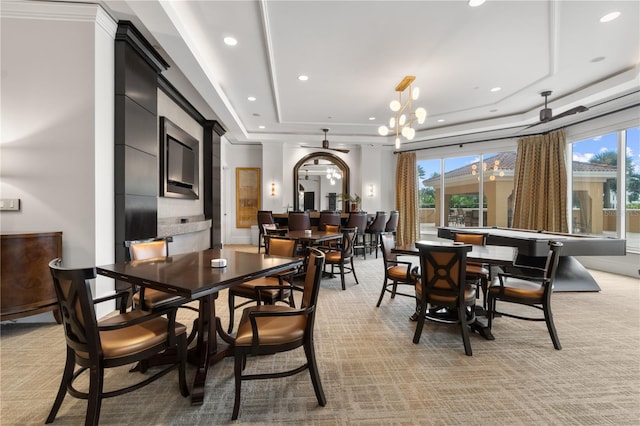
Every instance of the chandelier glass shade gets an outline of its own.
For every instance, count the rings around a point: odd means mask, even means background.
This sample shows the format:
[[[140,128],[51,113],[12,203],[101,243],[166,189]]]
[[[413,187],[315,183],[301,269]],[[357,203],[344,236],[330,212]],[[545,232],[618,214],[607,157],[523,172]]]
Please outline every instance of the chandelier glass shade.
[[[331,185],[335,185],[336,181],[341,179],[342,178],[342,174],[337,168],[333,167],[329,167],[326,171],[326,177],[329,181]]]
[[[413,126],[414,123],[423,124],[427,115],[427,111],[421,107],[413,110],[412,102],[419,98],[420,88],[411,86],[416,76],[407,76],[396,86],[395,90],[398,94],[398,99],[391,101],[389,107],[395,114],[389,121],[389,127],[384,125],[379,127],[378,131],[380,135],[387,136],[391,131],[395,131],[395,147],[397,150],[400,146],[400,135],[409,140],[413,140],[416,132]],[[403,102],[403,92],[407,92],[405,101]]]

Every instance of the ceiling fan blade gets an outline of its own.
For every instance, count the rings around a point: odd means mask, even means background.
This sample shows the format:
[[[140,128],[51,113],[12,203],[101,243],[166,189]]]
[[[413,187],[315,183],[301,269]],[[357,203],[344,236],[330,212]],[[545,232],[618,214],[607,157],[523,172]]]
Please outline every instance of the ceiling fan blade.
[[[325,148],[327,149],[340,152],[344,153],[348,153],[351,151],[347,149],[333,148]]]
[[[584,106],[578,106],[552,117],[550,121],[558,119],[578,113],[584,112],[588,110],[588,108]]]

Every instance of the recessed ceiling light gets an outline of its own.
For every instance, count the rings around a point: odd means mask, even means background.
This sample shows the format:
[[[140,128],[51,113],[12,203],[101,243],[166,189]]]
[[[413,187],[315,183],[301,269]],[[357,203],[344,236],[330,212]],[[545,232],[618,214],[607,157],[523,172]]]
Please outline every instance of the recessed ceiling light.
[[[609,22],[614,20],[619,17],[621,13],[619,11],[615,11],[605,15],[600,18],[600,22],[603,23]]]
[[[265,129],[265,126],[264,125],[260,125],[259,128],[260,129]]]
[[[472,7],[477,7],[485,3],[486,0],[469,0],[468,3],[469,6]]]
[[[445,122],[445,119],[439,119],[436,121],[440,123]]]
[[[489,90],[492,92],[497,92],[501,90],[501,87],[494,87]]]
[[[310,78],[306,75],[300,75],[296,78],[298,78],[298,80],[302,81],[306,81]]]
[[[256,101],[256,97],[252,96],[249,96],[247,99],[250,101]]]
[[[369,117],[368,119],[371,121],[375,120],[375,117]]]
[[[223,38],[224,43],[230,46],[234,46],[237,45],[237,41],[234,37],[228,36]]]

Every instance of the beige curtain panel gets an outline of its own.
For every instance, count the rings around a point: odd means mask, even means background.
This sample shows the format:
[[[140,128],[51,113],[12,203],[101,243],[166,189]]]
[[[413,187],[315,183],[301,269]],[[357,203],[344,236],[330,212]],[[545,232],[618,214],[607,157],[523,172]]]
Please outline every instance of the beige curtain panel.
[[[396,234],[396,241],[397,245],[403,245],[417,241],[419,234],[417,230],[418,226],[417,216],[418,208],[418,182],[416,156],[412,151],[411,153],[400,153],[397,158],[396,181],[396,206],[399,213],[399,217],[398,226]]]
[[[514,198],[513,227],[521,229],[543,230],[557,232],[568,232],[567,219],[567,177],[565,155],[566,147],[564,130],[547,134],[523,138],[518,141],[517,155],[514,180]]]

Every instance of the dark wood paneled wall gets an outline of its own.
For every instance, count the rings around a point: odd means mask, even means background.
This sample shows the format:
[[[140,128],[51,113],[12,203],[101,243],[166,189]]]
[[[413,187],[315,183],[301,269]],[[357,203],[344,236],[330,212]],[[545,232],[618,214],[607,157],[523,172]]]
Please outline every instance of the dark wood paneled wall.
[[[115,235],[116,261],[123,261],[125,257],[123,241],[157,236],[157,203],[159,179],[158,175],[157,74],[168,68],[167,64],[130,22],[120,21],[115,38],[115,220]]]

